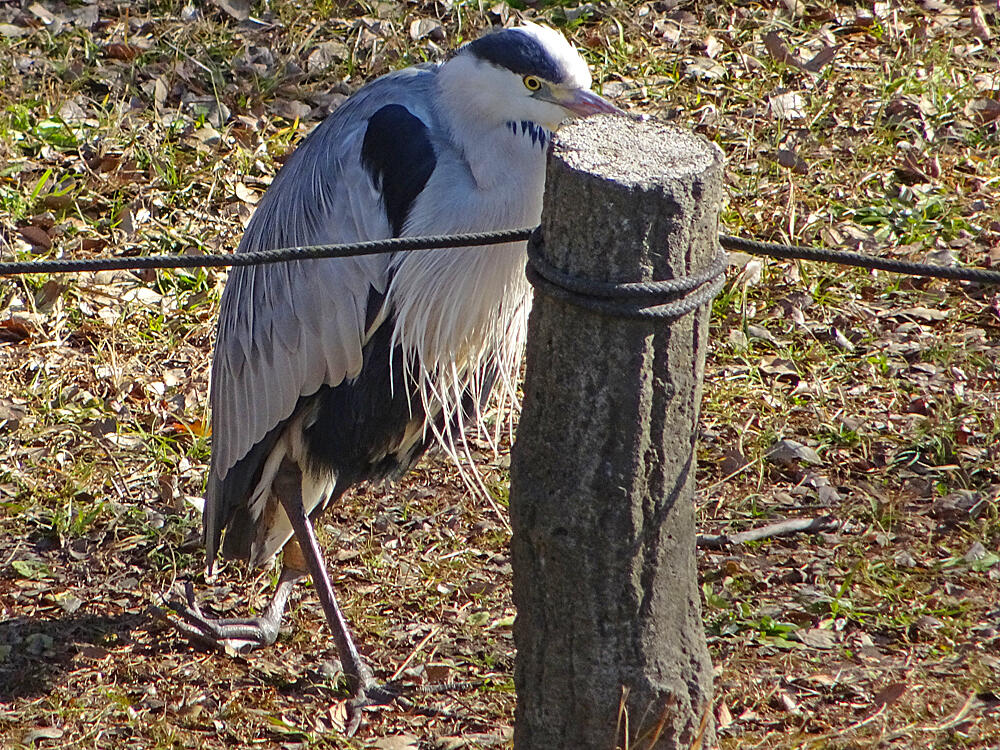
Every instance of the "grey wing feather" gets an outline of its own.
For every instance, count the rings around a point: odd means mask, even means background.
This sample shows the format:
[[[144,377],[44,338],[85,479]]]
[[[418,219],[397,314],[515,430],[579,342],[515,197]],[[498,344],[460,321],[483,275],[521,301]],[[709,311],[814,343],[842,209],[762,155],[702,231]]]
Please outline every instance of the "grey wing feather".
[[[211,386],[213,449],[204,513],[205,538],[210,561],[215,556],[221,533],[235,504],[246,498],[222,497],[225,475],[294,410],[299,398],[314,393],[322,384],[337,385],[361,370],[369,290],[385,294],[392,256],[374,255],[233,268],[222,299]],[[388,102],[400,103],[429,123],[434,117],[427,104],[433,80],[432,66],[382,77],[358,92],[313,131],[286,163],[261,201],[237,252],[293,246],[389,238],[393,233],[371,178],[361,163],[360,152],[368,117]]]

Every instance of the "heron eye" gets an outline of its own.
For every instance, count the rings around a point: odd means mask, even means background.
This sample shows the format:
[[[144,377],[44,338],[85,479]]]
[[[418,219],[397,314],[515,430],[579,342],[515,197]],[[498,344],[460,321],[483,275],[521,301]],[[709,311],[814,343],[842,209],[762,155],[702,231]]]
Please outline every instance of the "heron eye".
[[[523,82],[526,88],[530,91],[536,91],[540,89],[542,85],[540,80],[536,77],[529,75],[523,77]]]

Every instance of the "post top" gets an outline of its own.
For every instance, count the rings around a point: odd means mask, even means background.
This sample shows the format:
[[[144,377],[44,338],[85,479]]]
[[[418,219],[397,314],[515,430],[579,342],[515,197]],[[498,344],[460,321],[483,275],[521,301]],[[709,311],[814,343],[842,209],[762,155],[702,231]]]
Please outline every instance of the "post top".
[[[568,123],[559,130],[554,145],[554,153],[570,168],[616,182],[634,186],[660,184],[669,179],[703,172],[711,167],[721,156],[719,149],[699,135],[674,125],[656,120],[638,120],[618,115],[599,115]]]

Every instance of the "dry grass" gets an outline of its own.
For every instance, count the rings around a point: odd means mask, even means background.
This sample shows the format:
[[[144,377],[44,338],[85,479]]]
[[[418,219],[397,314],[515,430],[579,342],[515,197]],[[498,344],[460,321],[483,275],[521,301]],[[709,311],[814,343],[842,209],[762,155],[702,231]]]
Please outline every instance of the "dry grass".
[[[626,105],[691,126],[722,145],[730,162],[726,230],[754,237],[857,247],[903,258],[987,266],[1000,263],[1000,70],[997,7],[962,2],[880,3],[866,11],[844,2],[535,4],[524,10],[451,3],[254,3],[255,20],[238,20],[238,2],[116,4],[101,2],[0,6],[0,224],[4,258],[210,251],[230,249],[284,154],[353,88],[377,73],[438,55],[490,23],[522,15],[561,25],[585,48],[605,92]],[[514,701],[506,528],[490,509],[470,499],[448,465],[431,459],[397,488],[357,492],[327,516],[323,532],[341,596],[369,657],[385,677],[405,663],[410,680],[485,679],[484,689],[436,704],[454,718],[384,712],[354,741],[341,738],[335,652],[312,595],[305,590],[276,648],[237,658],[199,652],[151,619],[147,606],[179,579],[201,581],[196,514],[186,498],[200,496],[206,457],[205,388],[221,271],[0,279],[0,743],[56,747],[446,747],[507,746]],[[740,260],[715,306],[700,455],[699,523],[704,532],[738,530],[781,518],[833,514],[838,530],[701,554],[706,626],[718,671],[716,712],[723,748],[1000,747],[1000,514],[1000,294],[997,290],[816,265]],[[262,604],[271,578],[229,568],[206,592],[223,612]],[[483,468],[500,501],[505,499],[506,463],[484,455]],[[782,439],[801,443],[785,461],[767,455]]]

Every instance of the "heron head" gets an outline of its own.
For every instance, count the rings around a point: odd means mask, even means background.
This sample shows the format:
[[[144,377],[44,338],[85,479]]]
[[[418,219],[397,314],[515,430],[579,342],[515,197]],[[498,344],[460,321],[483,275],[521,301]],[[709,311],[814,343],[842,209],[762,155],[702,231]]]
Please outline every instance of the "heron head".
[[[443,71],[449,84],[455,88],[469,109],[474,109],[479,117],[502,122],[528,120],[554,131],[563,120],[599,113],[621,113],[620,109],[590,90],[591,76],[586,63],[573,45],[561,34],[553,29],[535,24],[526,24],[522,27],[494,31],[458,49],[445,64]]]

